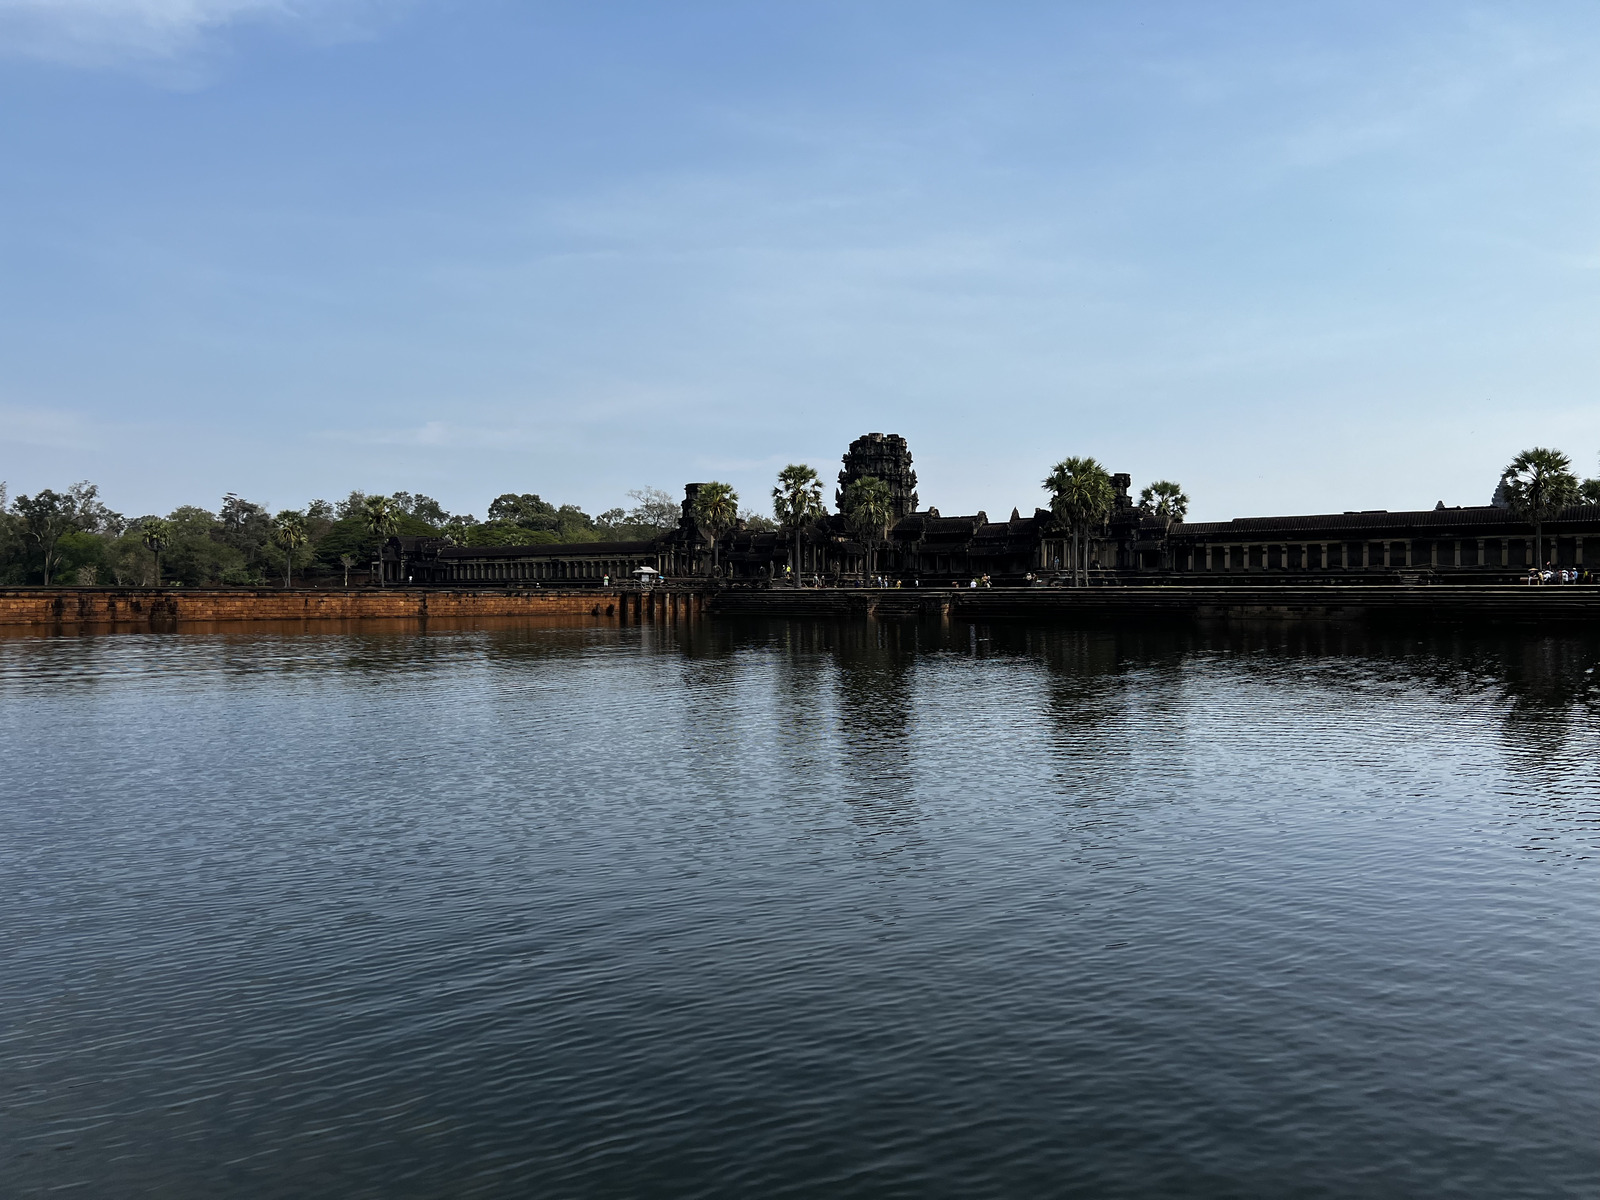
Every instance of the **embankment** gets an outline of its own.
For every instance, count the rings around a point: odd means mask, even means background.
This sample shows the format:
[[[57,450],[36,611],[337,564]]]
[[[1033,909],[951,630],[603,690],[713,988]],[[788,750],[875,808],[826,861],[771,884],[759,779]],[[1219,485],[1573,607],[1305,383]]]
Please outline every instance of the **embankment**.
[[[1271,621],[1574,624],[1600,622],[1600,588],[1587,586],[1274,586],[1258,588],[1227,586],[1060,589],[785,589],[710,592],[676,588],[628,589],[447,590],[443,589],[139,589],[85,588],[0,590],[0,627],[47,627],[65,625],[168,626],[181,623],[452,619],[545,617],[599,619],[622,623],[672,621],[702,615],[785,617],[923,617],[969,621],[1010,618],[1096,623],[1186,624]]]
[[[67,624],[153,625],[192,622],[407,619],[497,617],[589,617],[616,621],[671,620],[700,614],[705,600],[699,593],[666,589],[651,592],[634,589],[439,590],[398,588],[380,589],[290,589],[286,590],[65,588],[0,590],[0,626],[46,626]]]
[[[958,621],[1005,617],[1079,621],[1175,623],[1265,621],[1479,623],[1586,623],[1600,621],[1600,586],[1377,586],[1341,585],[1247,587],[1223,586],[1061,589],[775,589],[763,592],[725,592],[714,596],[709,609],[715,615],[841,617],[875,615],[881,617],[937,616]]]

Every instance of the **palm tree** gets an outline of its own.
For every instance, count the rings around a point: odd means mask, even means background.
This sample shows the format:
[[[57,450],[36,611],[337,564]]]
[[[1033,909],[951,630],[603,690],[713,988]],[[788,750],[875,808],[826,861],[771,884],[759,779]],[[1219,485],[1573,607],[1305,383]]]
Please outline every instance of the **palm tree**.
[[[738,496],[730,484],[714,481],[699,485],[694,504],[695,518],[711,533],[713,556],[712,569],[714,575],[718,567],[718,549],[721,536],[735,524],[738,518]]]
[[[1058,524],[1070,531],[1072,540],[1072,567],[1074,586],[1079,584],[1080,559],[1086,560],[1089,529],[1104,518],[1114,503],[1115,493],[1109,473],[1092,457],[1069,457],[1056,464],[1042,486],[1051,493],[1051,511]],[[1087,583],[1087,562],[1082,561],[1082,582]]]
[[[1534,568],[1543,563],[1542,523],[1578,500],[1581,486],[1571,470],[1570,458],[1556,450],[1536,447],[1522,452],[1508,465],[1502,475],[1501,484],[1506,501],[1512,512],[1535,526]]]
[[[383,574],[381,562],[382,543],[393,531],[396,525],[396,516],[393,503],[389,497],[378,495],[365,497],[361,505],[361,517],[368,531],[378,543],[379,570],[378,575],[379,586],[383,586]]]
[[[802,464],[790,464],[780,471],[772,494],[775,516],[781,528],[790,531],[793,539],[793,554],[791,558],[791,574],[793,585],[798,587],[800,580],[800,533],[804,525],[827,514],[823,499],[823,487],[818,473],[810,467]]]
[[[152,552],[155,562],[155,586],[161,586],[160,556],[162,549],[171,541],[172,527],[169,521],[156,517],[147,517],[140,524],[141,541]]]
[[[888,485],[874,476],[860,476],[847,486],[841,498],[841,508],[851,529],[860,537],[866,549],[866,573],[873,572],[873,553],[877,546],[887,538],[887,533],[894,516],[892,494]]]
[[[1579,494],[1582,502],[1588,504],[1600,504],[1600,478],[1587,478],[1581,483]],[[3,493],[0,493],[0,502],[3,502]]]
[[[1189,499],[1177,483],[1165,480],[1158,480],[1141,489],[1139,500],[1140,506],[1150,512],[1162,524],[1163,550],[1165,556],[1170,553],[1167,543],[1172,525],[1181,523],[1186,515]]]
[[[308,535],[303,515],[297,511],[287,510],[279,513],[274,522],[271,533],[271,540],[285,552],[286,560],[285,589],[291,586],[293,557],[295,550],[306,544]]]

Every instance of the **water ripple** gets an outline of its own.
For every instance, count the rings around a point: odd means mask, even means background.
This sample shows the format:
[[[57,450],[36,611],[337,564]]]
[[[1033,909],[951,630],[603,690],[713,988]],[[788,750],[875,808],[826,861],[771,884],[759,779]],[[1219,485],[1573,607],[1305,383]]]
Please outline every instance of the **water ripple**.
[[[0,639],[0,741],[8,768],[0,811],[0,1191],[166,1196],[883,1196],[1590,1196],[1599,1188],[1600,920],[1593,639],[1318,632],[1208,636],[1035,628],[748,623],[682,629],[517,626]]]

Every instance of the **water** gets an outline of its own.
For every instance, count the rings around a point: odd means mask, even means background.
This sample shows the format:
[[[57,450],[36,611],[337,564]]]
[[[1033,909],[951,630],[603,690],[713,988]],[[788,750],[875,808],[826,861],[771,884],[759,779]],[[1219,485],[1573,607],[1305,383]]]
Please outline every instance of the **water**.
[[[0,1193],[126,1196],[1592,1196],[1600,1189],[1600,820],[1595,639],[1528,636],[1205,636],[1011,627],[718,623],[688,631],[524,626],[14,638],[0,643]]]

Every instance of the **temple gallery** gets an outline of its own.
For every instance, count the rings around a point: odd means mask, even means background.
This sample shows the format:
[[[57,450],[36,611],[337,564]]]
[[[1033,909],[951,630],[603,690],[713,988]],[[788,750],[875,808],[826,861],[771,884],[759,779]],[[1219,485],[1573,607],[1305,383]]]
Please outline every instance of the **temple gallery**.
[[[1000,587],[1057,582],[1072,561],[1071,535],[1058,514],[1044,508],[994,521],[984,512],[951,516],[920,503],[910,449],[901,435],[869,433],[853,441],[843,457],[836,500],[842,502],[854,481],[872,477],[887,487],[887,507],[878,536],[867,536],[841,513],[820,514],[789,529],[754,531],[738,520],[722,530],[704,520],[698,482],[686,485],[679,523],[650,540],[473,547],[434,537],[389,537],[381,549],[383,582],[432,586],[517,586],[618,581],[656,572],[660,577],[854,584],[871,579],[912,586],[961,586],[981,577]],[[1110,474],[1110,503],[1092,523],[1080,529],[1079,557],[1090,582],[1296,578],[1370,579],[1435,577],[1501,579],[1536,565],[1534,526],[1503,502],[1402,512],[1375,510],[1192,523],[1163,516],[1130,496],[1130,475]],[[1585,542],[1600,539],[1600,504],[1573,504],[1542,520],[1542,559],[1558,567],[1585,567]],[[1600,565],[1600,546],[1589,550]]]

